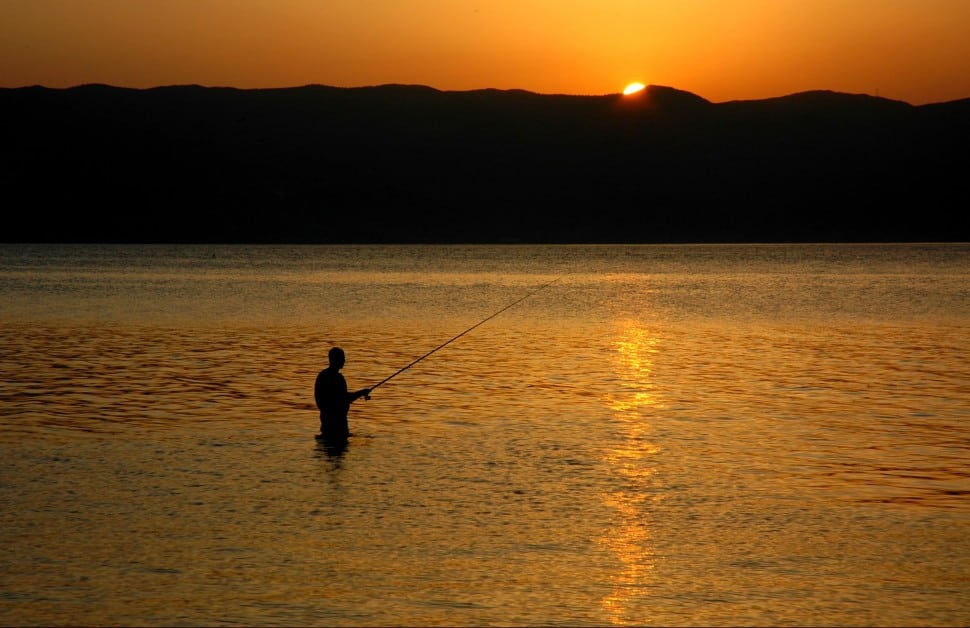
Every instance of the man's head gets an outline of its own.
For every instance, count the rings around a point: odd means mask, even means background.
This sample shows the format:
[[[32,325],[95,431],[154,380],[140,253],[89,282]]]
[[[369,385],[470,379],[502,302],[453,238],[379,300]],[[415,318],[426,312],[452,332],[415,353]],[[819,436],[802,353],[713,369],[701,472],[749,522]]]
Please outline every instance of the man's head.
[[[345,363],[345,355],[343,350],[338,347],[334,347],[329,350],[328,356],[330,367],[339,370]]]

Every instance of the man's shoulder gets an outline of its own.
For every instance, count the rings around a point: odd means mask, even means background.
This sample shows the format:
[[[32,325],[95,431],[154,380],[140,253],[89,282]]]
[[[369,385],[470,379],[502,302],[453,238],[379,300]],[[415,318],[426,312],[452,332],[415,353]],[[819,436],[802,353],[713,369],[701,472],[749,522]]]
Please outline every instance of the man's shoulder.
[[[317,381],[323,381],[328,380],[335,381],[339,381],[344,379],[342,374],[337,371],[328,368],[320,371],[317,376]]]

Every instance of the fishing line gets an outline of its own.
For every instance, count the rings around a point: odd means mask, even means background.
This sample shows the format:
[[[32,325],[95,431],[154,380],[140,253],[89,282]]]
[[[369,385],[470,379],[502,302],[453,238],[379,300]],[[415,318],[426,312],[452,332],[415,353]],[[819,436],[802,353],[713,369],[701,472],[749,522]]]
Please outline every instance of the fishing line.
[[[472,326],[435,348],[418,358],[399,370],[370,388],[371,392],[380,386],[449,344],[460,338],[474,329],[542,290],[559,280],[560,277],[537,288],[531,292],[511,303]]]

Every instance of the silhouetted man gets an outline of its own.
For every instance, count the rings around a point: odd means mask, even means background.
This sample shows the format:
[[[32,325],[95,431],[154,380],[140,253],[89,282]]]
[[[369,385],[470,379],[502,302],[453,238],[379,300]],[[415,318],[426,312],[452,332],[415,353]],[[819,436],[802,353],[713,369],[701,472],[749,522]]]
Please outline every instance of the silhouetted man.
[[[319,372],[316,378],[314,390],[315,401],[320,413],[320,433],[317,438],[332,441],[342,441],[347,439],[349,435],[347,416],[351,403],[361,397],[369,398],[371,390],[367,388],[352,392],[348,392],[346,381],[340,370],[345,365],[345,353],[340,347],[332,347],[328,354],[329,366]]]

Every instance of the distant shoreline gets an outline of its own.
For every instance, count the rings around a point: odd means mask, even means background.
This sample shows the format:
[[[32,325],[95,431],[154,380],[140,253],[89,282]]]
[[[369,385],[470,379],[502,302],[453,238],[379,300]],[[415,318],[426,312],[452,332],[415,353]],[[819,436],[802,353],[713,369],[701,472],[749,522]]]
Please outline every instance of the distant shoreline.
[[[17,242],[511,243],[958,242],[970,240],[966,208],[970,202],[964,174],[970,170],[970,99],[918,106],[868,95],[815,91],[768,99],[717,103],[675,88],[652,85],[638,95],[571,96],[538,94],[521,90],[442,91],[425,86],[326,87],[247,89],[180,86],[138,89],[88,85],[65,89],[35,88],[0,89],[0,111],[10,123],[0,165],[0,190],[12,215],[5,239]]]

